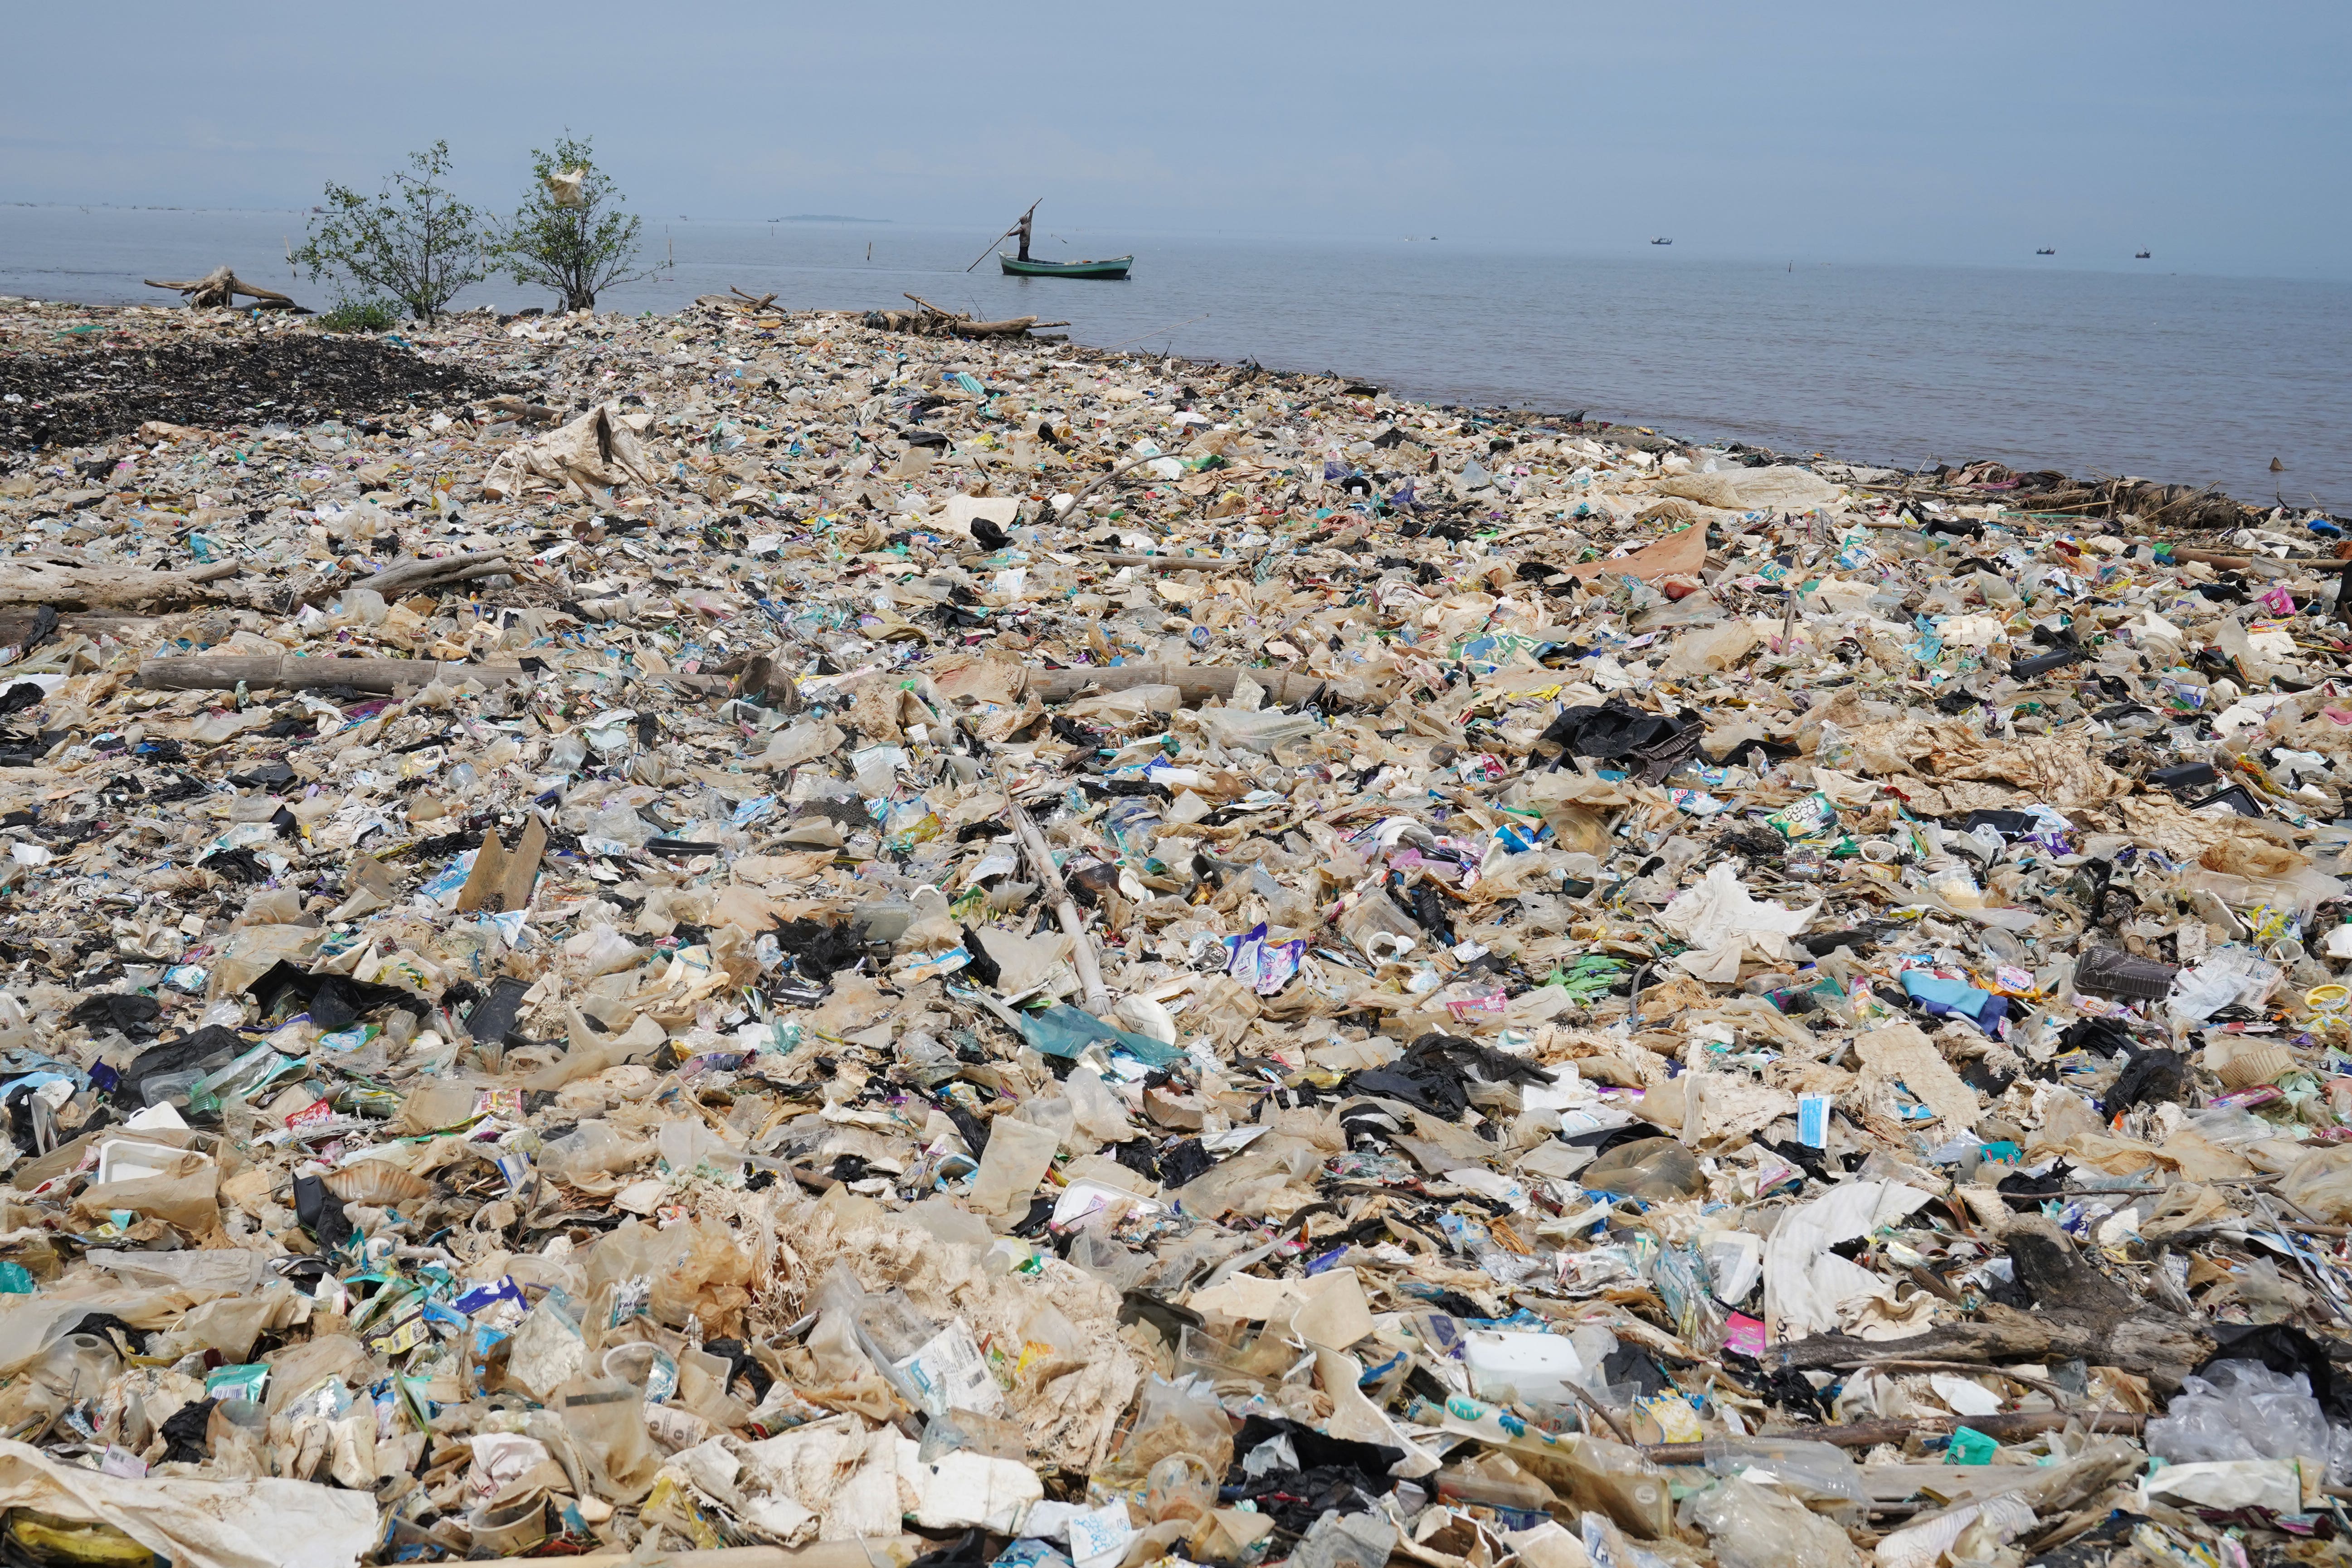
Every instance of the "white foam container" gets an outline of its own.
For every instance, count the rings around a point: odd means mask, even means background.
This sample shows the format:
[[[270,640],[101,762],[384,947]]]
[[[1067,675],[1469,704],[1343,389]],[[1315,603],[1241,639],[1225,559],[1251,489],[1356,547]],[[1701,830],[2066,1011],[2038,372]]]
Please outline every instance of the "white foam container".
[[[1464,1357],[1473,1393],[1478,1398],[1500,1402],[1530,1401],[1559,1405],[1571,1402],[1570,1384],[1583,1382],[1586,1371],[1576,1348],[1569,1338],[1549,1333],[1509,1331],[1471,1331],[1465,1337]]]

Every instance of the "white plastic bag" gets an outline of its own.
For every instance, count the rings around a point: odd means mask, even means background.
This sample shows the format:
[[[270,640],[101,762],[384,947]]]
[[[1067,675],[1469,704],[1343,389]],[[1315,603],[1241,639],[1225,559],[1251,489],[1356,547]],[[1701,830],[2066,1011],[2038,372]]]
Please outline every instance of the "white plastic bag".
[[[2205,1374],[2187,1376],[2165,1415],[2148,1422],[2145,1439],[2149,1451],[2175,1463],[2317,1457],[2328,1454],[2332,1436],[2326,1418],[2304,1373],[2277,1373],[2257,1361],[2231,1360],[2214,1363]]]

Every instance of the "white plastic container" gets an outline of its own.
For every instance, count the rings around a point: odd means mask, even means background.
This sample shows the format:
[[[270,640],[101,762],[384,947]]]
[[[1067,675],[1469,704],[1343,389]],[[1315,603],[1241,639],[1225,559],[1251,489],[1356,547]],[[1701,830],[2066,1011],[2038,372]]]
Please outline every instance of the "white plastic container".
[[[1582,1383],[1587,1373],[1574,1344],[1567,1337],[1541,1332],[1473,1330],[1466,1337],[1463,1352],[1474,1395],[1481,1399],[1507,1403],[1515,1401],[1562,1405],[1572,1402],[1570,1384]]]

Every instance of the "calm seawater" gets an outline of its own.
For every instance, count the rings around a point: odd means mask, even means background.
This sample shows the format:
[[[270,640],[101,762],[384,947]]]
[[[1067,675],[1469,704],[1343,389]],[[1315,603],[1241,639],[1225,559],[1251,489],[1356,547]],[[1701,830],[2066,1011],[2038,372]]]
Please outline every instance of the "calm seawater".
[[[862,309],[899,304],[905,292],[987,317],[1067,318],[1075,342],[1361,376],[1413,399],[1519,405],[1652,426],[1674,433],[1904,466],[1987,458],[2022,467],[2218,485],[2236,497],[2352,512],[2352,284],[2173,275],[2154,259],[2129,270],[2089,270],[2069,258],[2003,269],[1732,261],[1665,247],[1591,255],[1476,250],[1436,241],[1344,244],[1102,233],[1040,240],[1044,258],[1138,254],[1127,283],[1004,279],[991,261],[965,273],[985,235],[884,224],[689,222],[649,216],[646,259],[675,266],[599,300],[605,309],[672,310],[699,293],[773,292],[787,309]],[[95,302],[173,300],[141,279],[198,276],[226,260],[247,278],[323,306],[328,290],[293,279],[284,251],[302,237],[300,213],[0,206],[0,293]],[[471,289],[458,302],[516,308],[545,298],[502,280]]]

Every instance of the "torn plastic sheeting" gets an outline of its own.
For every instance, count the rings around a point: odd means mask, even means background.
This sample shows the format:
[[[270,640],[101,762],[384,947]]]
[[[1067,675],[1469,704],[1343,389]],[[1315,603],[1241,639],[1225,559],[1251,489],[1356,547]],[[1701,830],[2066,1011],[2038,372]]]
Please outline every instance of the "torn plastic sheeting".
[[[1030,1464],[967,1451],[950,1452],[929,1463],[918,1458],[919,1444],[903,1440],[899,1448],[899,1479],[913,1493],[914,1506],[907,1515],[919,1528],[926,1530],[981,1529],[1003,1536],[1017,1535],[1029,1509],[1045,1496],[1042,1483]]]
[[[2301,1467],[2294,1458],[2200,1462],[2164,1466],[2141,1482],[2141,1498],[2225,1510],[2256,1507],[2278,1514],[2294,1514],[2302,1509],[2304,1487]]]
[[[1931,1194],[1896,1182],[1853,1182],[1832,1189],[1826,1195],[1782,1212],[1765,1245],[1763,1277],[1767,1329],[1775,1342],[1831,1331],[1838,1326],[1837,1306],[1855,1297],[1892,1289],[1888,1282],[1829,1250],[1905,1217],[1929,1202]]]
[[[1019,1015],[1021,1033],[1033,1047],[1045,1055],[1074,1058],[1097,1043],[1129,1054],[1148,1066],[1160,1067],[1180,1058],[1183,1053],[1148,1037],[1118,1029],[1076,1008],[1058,1004],[1042,1010]]]
[[[1928,1014],[1963,1017],[1989,1035],[1998,1035],[2008,1008],[2008,998],[1979,989],[1962,981],[1937,976],[1922,971],[1907,969],[1901,978],[1906,994]]]
[[[1395,1465],[1391,1473],[1406,1479],[1428,1475],[1439,1468],[1442,1460],[1415,1442],[1361,1392],[1362,1363],[1339,1350],[1318,1347],[1314,1354],[1317,1384],[1332,1402],[1334,1411],[1325,1423],[1325,1431],[1333,1437],[1402,1449],[1405,1457]]]
[[[618,404],[600,404],[549,435],[517,443],[494,462],[481,482],[484,493],[495,499],[511,499],[521,492],[525,479],[538,478],[572,487],[592,500],[595,488],[609,489],[629,478],[650,487],[656,481],[638,437],[652,425],[651,414],[625,414]]]
[[[1998,1542],[2005,1542],[2024,1534],[2039,1521],[2034,1510],[2016,1494],[2006,1492],[1980,1501],[1963,1504],[1916,1521],[1884,1537],[1875,1546],[1874,1556],[1879,1568],[1933,1568],[1965,1531],[1983,1520]]]
[[[1891,1023],[1856,1036],[1853,1047],[1867,1078],[1897,1083],[1933,1112],[1947,1132],[1957,1134],[1969,1130],[1980,1110],[1977,1092],[1959,1077],[1929,1037],[1910,1023]]]
[[[1733,867],[1719,861],[1709,867],[1699,885],[1678,891],[1656,918],[1659,924],[1686,941],[1693,951],[1679,955],[1674,963],[1696,978],[1717,982],[1736,979],[1741,959],[1751,952],[1766,959],[1786,960],[1797,952],[1790,939],[1801,932],[1822,907],[1818,901],[1801,910],[1754,898]]]
[[[57,1463],[28,1445],[0,1439],[0,1508],[26,1509],[62,1519],[106,1524],[182,1568],[352,1568],[377,1542],[376,1508],[370,1496],[289,1479],[220,1480],[155,1476],[131,1479]]]
[[[1666,576],[1696,574],[1705,567],[1707,552],[1706,527],[1695,525],[1622,556],[1581,563],[1565,569],[1565,575],[1582,581],[1592,581],[1607,575],[1622,576],[1650,584]]]

